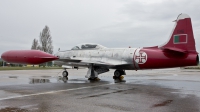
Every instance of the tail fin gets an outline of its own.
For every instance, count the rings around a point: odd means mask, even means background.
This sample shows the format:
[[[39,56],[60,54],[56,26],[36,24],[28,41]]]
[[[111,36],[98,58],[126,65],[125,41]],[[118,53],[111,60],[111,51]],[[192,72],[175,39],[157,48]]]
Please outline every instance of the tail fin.
[[[186,14],[180,14],[177,18],[177,20],[175,20],[175,26],[174,30],[173,30],[171,35],[169,41],[162,46],[160,46],[161,49],[165,49],[181,52],[189,52],[198,53],[196,52],[195,43],[195,38],[194,40],[192,25],[190,17]]]

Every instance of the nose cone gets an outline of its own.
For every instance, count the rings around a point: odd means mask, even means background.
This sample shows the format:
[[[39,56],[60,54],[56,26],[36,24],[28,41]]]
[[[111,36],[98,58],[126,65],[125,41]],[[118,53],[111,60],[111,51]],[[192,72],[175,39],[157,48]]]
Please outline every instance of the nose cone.
[[[9,51],[5,52],[1,55],[1,60],[2,58],[5,62],[6,61],[6,57],[8,53],[8,52]]]
[[[5,55],[4,52],[1,56],[1,59],[4,59]]]

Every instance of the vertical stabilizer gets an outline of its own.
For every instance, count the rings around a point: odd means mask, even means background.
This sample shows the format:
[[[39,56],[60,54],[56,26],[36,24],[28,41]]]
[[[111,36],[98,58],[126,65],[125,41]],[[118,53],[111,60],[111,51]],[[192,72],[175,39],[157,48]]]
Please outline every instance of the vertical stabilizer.
[[[187,14],[180,14],[177,18],[177,20],[175,20],[175,27],[170,36],[170,38],[168,42],[161,46],[159,47],[162,49],[168,49],[186,52],[190,52],[197,53],[196,51],[195,44],[195,39],[194,39],[192,26],[191,19]]]

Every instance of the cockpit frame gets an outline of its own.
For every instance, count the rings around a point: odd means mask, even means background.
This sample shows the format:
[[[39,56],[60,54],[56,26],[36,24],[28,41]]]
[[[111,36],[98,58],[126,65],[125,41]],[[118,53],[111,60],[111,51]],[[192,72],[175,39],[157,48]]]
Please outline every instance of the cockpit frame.
[[[82,43],[84,44],[79,44],[73,47],[71,50],[89,50],[98,49],[102,49],[107,48],[103,46],[98,44],[90,43]]]

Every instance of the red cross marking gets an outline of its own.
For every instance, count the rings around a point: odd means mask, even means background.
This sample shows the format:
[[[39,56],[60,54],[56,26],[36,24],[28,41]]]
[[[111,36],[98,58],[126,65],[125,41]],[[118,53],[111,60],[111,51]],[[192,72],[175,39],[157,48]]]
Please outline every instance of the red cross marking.
[[[137,63],[141,64],[145,62],[141,61],[144,59],[146,61],[147,58],[146,53],[142,52],[139,52],[139,56],[136,55],[135,57],[135,61],[137,59],[140,61]],[[144,54],[146,55],[141,55]]]

